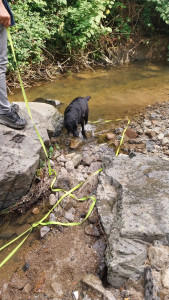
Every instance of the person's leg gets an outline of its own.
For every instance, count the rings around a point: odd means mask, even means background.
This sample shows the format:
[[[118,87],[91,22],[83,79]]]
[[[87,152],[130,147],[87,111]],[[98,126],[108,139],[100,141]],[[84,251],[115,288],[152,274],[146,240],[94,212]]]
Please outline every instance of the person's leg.
[[[0,25],[0,114],[4,114],[10,111],[11,107],[11,106],[7,98],[6,79],[6,74],[7,56],[7,32],[5,27],[1,24]]]
[[[8,61],[7,60],[7,32],[5,27],[1,24],[0,25],[0,124],[16,129],[20,129],[24,128],[26,124],[26,120],[20,118],[17,113],[19,109],[18,105],[13,105],[12,107],[7,98],[6,79],[6,66]]]

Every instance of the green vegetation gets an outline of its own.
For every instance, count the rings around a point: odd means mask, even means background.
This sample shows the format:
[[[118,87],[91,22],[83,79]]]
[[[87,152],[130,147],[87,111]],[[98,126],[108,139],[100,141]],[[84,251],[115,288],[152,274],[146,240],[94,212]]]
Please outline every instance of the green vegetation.
[[[47,60],[47,65],[49,65],[49,61],[63,63],[68,60],[70,64],[76,63],[83,64],[84,57],[96,60],[101,58],[104,51],[106,51],[109,44],[114,45],[122,40],[127,42],[130,38],[134,36],[138,38],[146,37],[163,32],[167,33],[169,21],[169,4],[168,0],[135,0],[131,1],[103,0],[16,0],[11,2],[11,6],[15,17],[16,25],[11,28],[17,59],[21,70],[31,70],[42,64]],[[9,50],[9,71],[14,71],[15,67],[10,49]],[[162,22],[162,27],[158,25]]]
[[[169,1],[167,0],[148,0],[148,2],[152,2],[155,3],[156,7],[156,10],[160,13],[160,17],[163,19],[166,24],[169,24]]]

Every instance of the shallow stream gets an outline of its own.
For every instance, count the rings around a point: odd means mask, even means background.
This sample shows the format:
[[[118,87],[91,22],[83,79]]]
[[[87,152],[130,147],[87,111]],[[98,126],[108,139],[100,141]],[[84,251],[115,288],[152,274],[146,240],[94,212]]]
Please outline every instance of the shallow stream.
[[[139,109],[157,101],[162,102],[169,99],[169,64],[165,63],[161,64],[147,63],[136,63],[138,64],[130,65],[125,67],[109,69],[98,69],[92,72],[86,71],[79,74],[72,75],[50,82],[44,82],[39,86],[32,87],[26,90],[29,101],[33,101],[38,98],[56,99],[64,103],[59,110],[63,113],[65,108],[75,97],[82,96],[82,97],[91,96],[91,99],[89,103],[89,107],[90,111],[89,120],[108,119],[121,118],[127,115],[132,115],[139,110]],[[22,95],[20,90],[15,90],[13,95],[9,97],[10,101],[23,101]]]

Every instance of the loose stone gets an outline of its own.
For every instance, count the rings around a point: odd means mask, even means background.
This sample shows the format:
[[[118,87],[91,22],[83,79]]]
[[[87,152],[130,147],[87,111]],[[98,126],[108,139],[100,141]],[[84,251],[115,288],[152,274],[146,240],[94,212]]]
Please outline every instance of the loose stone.
[[[28,280],[27,280],[24,275],[22,278],[17,276],[15,272],[10,282],[10,285],[15,288],[20,290],[24,288],[25,284],[26,285]]]
[[[66,159],[64,155],[60,155],[57,159],[58,162],[66,162]]]
[[[147,141],[146,144],[146,150],[149,152],[153,152],[154,150],[154,143],[151,141]]]
[[[74,167],[77,167],[80,163],[82,159],[82,154],[76,154],[72,159],[72,160]]]
[[[138,136],[138,134],[134,131],[130,129],[127,129],[126,132],[127,137],[131,138],[129,139],[137,138]]]
[[[69,170],[69,172],[74,170],[74,165],[72,161],[68,161],[65,163],[65,167],[68,172]]]
[[[166,130],[164,133],[164,137],[169,137],[169,130]]]
[[[24,292],[28,294],[31,292],[32,288],[32,286],[28,283],[27,283],[24,288]]]
[[[116,134],[122,133],[123,132],[123,128],[116,128],[115,131]]]
[[[159,269],[163,268],[164,265],[168,262],[169,258],[169,251],[168,247],[166,247],[161,244],[160,246],[150,246],[148,250],[148,256],[150,260],[151,264]]]
[[[116,139],[115,138],[115,134],[111,133],[107,133],[106,136],[108,140]]]
[[[169,267],[165,269],[162,276],[162,283],[165,288],[169,289]]]
[[[91,224],[85,227],[85,233],[88,235],[96,236],[99,237],[100,235],[100,233],[96,226],[95,226],[92,224]]]
[[[162,139],[162,144],[163,146],[169,144],[169,138],[167,137],[166,137]]]
[[[49,221],[51,222],[55,222],[56,220],[56,218],[55,213],[51,213],[49,216]]]
[[[50,227],[46,226],[44,226],[40,228],[40,233],[41,239],[43,237],[50,231]]]
[[[163,140],[164,138],[164,134],[162,133],[161,132],[158,136],[159,141],[160,140]]]
[[[54,194],[50,194],[49,198],[49,202],[50,206],[54,206],[56,204],[57,200],[55,195]]]
[[[99,278],[92,274],[86,274],[82,280],[82,281],[90,287],[91,287],[98,292],[100,292],[102,295],[103,293],[104,299],[112,300],[116,300],[116,299],[111,292],[105,289],[102,284],[101,280]]]
[[[61,297],[63,296],[63,292],[60,284],[56,282],[52,282],[51,286],[53,290],[56,294],[56,296],[60,298]]]
[[[65,215],[65,217],[68,221],[73,222],[74,220],[74,215],[72,213],[68,212],[66,212]]]
[[[33,208],[32,212],[35,216],[36,215],[40,213],[40,209],[38,207],[34,207],[36,208]]]
[[[76,175],[78,182],[79,183],[81,182],[84,181],[84,177],[83,174],[79,173]]]
[[[69,149],[77,149],[82,143],[83,142],[79,139],[74,140],[76,139],[74,139],[71,139],[69,147],[71,148]]]
[[[83,163],[88,166],[92,163],[93,159],[92,156],[87,153],[86,152],[83,156]]]
[[[146,127],[151,127],[152,123],[150,122],[152,121],[146,120],[143,122],[143,126]]]

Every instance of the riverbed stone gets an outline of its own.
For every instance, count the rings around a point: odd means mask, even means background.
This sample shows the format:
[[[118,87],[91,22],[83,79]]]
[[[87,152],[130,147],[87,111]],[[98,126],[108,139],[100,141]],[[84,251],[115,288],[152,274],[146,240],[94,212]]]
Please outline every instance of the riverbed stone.
[[[65,163],[65,167],[68,172],[70,172],[74,170],[74,165],[72,161],[68,161]]]
[[[169,265],[163,272],[162,279],[162,283],[165,288],[169,289]]]
[[[40,213],[40,208],[38,207],[34,207],[32,211],[33,214],[36,215]]]
[[[54,206],[56,204],[57,200],[56,196],[54,195],[56,194],[50,194],[49,197],[49,202],[50,206]]]
[[[32,286],[28,283],[27,283],[24,288],[24,292],[27,294],[29,294],[31,292],[32,288]]]
[[[87,196],[88,196],[94,193],[97,187],[98,181],[98,174],[94,174],[96,175],[89,176],[82,186],[81,186],[77,192],[77,197],[80,198]]]
[[[13,204],[28,192],[33,178],[38,167],[40,156],[44,158],[44,154],[42,150],[42,147],[26,108],[25,103],[20,102],[19,104],[21,117],[27,119],[27,124],[25,129],[19,131],[2,125],[0,125],[0,196],[0,210],[8,207]],[[49,137],[54,131],[59,121],[60,115],[56,109],[50,105],[42,103],[28,103],[35,123],[42,137],[45,144],[49,144]]]
[[[53,213],[50,213],[49,218],[49,222],[55,222],[56,221],[56,217],[55,213],[51,212]]]
[[[143,275],[144,269],[144,264],[147,257],[147,247],[149,243],[159,239],[165,239],[167,246],[169,246],[169,241],[168,239],[169,233],[169,166],[165,160],[155,157],[141,154],[137,154],[132,158],[121,153],[119,156],[113,159],[112,165],[110,165],[108,158],[103,159],[103,171],[99,176],[99,182],[97,190],[97,207],[105,232],[107,236],[108,244],[106,252],[106,262],[108,270],[108,281],[115,287],[120,287],[129,278],[136,280]]]
[[[73,222],[74,220],[74,215],[70,212],[65,212],[65,217],[69,222]]]
[[[150,122],[152,121],[146,120],[143,122],[143,126],[146,127],[151,127],[152,123]]]
[[[40,233],[41,239],[43,237],[50,231],[50,227],[48,226],[44,226],[40,228]]]
[[[169,140],[168,137],[164,137],[162,140],[162,145],[164,146],[169,144]]]
[[[14,236],[15,234],[15,228],[14,228],[11,226],[10,225],[7,229],[2,232],[0,232],[0,239],[4,240],[8,240]]]
[[[138,135],[134,130],[128,129],[126,131],[126,136],[131,139],[137,138],[138,136]]]
[[[100,236],[100,233],[98,229],[95,225],[91,224],[90,224],[86,226],[85,229],[85,233],[88,235],[90,235],[98,237]]]
[[[158,246],[151,245],[148,250],[148,255],[151,265],[159,269],[162,269],[166,264],[169,260],[169,247],[165,246],[162,244],[161,244]]]
[[[161,132],[158,136],[159,141],[160,140],[163,140],[164,138],[164,134],[162,133]]]
[[[104,299],[111,300],[116,300],[116,298],[114,296],[111,292],[111,291],[105,289],[102,284],[101,280],[99,278],[92,274],[86,274],[82,280],[83,284],[84,283],[98,292],[102,294],[103,294],[104,298]]]
[[[116,135],[110,132],[109,131],[106,135],[107,139],[110,140],[115,139],[116,136],[114,136]]]
[[[84,153],[83,156],[83,161],[84,165],[86,165],[90,166],[90,165],[92,162],[93,161],[93,157],[88,153]]]
[[[97,161],[93,162],[92,162],[88,170],[91,174],[95,172],[101,168],[102,167],[102,163]]]
[[[70,146],[69,144],[70,149],[76,149],[82,144],[82,140],[80,139],[71,139],[70,142]]]
[[[10,282],[10,285],[15,288],[21,290],[19,289],[23,289],[25,285],[26,285],[28,280],[27,279],[27,278],[23,276],[21,277],[17,276],[14,272],[14,274]]]
[[[79,153],[79,154],[74,155],[73,159],[72,157],[72,160],[74,167],[77,167],[80,163],[82,159],[82,154]]]
[[[150,141],[146,141],[146,150],[149,152],[153,152],[154,150],[154,142]]]
[[[53,290],[56,294],[56,295],[59,299],[63,297],[63,291],[61,285],[57,282],[53,282],[52,281],[51,286]]]
[[[167,129],[164,133],[164,137],[169,137],[169,130]]]

